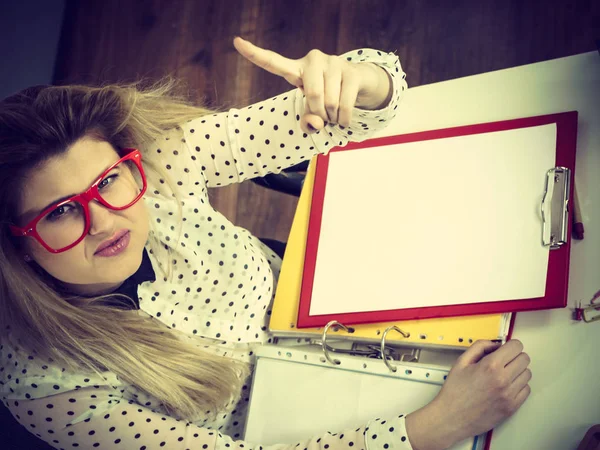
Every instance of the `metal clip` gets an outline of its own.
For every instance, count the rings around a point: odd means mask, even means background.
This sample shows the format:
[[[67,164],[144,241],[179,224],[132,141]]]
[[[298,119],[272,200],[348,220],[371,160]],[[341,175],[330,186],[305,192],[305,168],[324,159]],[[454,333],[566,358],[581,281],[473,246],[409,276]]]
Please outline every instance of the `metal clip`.
[[[402,362],[418,362],[420,357],[421,351],[421,349],[412,349],[410,352],[402,354],[399,360]]]
[[[588,307],[587,307],[582,310],[581,318],[582,318],[584,322],[589,323],[597,321],[600,321],[600,305],[592,305]]]
[[[570,188],[571,170],[565,167],[556,167],[547,171],[546,178],[545,188],[540,207],[542,222],[542,242],[544,246],[550,246],[551,250],[557,249],[567,242],[568,218]],[[554,194],[556,189],[559,195]]]

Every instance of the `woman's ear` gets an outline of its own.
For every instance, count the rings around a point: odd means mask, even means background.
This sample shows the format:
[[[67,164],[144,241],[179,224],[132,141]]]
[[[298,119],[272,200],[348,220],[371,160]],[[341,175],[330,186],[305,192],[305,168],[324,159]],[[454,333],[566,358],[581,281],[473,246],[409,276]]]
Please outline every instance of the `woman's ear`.
[[[25,261],[29,263],[33,261],[32,253],[32,249],[29,242],[25,242],[30,239],[24,238],[26,239],[21,239],[15,243],[15,249],[18,255]]]

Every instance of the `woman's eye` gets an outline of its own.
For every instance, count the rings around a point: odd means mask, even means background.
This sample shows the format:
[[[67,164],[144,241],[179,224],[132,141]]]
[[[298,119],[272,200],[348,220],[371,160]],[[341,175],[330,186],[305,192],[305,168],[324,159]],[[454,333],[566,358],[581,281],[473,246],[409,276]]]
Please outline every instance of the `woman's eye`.
[[[99,183],[98,188],[101,189],[105,187],[110,184],[114,183],[114,179],[115,181],[118,177],[118,175],[116,173],[105,178]],[[110,183],[109,181],[110,179]]]
[[[49,220],[53,221],[58,220],[76,209],[75,208],[74,206],[70,204],[66,204],[59,207],[54,210],[46,216]]]

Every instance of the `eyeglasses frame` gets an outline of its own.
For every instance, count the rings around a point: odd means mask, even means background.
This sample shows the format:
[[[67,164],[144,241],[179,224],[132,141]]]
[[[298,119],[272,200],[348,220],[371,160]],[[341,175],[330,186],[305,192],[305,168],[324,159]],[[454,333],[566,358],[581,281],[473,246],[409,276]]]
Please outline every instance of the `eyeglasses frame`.
[[[8,225],[13,236],[22,237],[34,237],[47,251],[57,254],[69,250],[81,242],[88,233],[91,226],[89,207],[89,201],[96,200],[102,205],[112,210],[123,210],[129,208],[138,201],[143,196],[147,189],[147,180],[141,163],[142,159],[141,153],[138,149],[132,148],[126,148],[122,150],[127,153],[102,173],[90,187],[85,191],[55,204],[47,208],[23,227],[19,227],[15,225]],[[70,245],[57,250],[50,247],[41,237],[36,230],[37,224],[46,214],[64,205],[75,201],[82,205],[85,215],[85,229],[80,238]],[[122,207],[115,208],[108,204],[100,195],[98,191],[98,186],[103,179],[118,165],[127,160],[132,160],[138,168],[142,177],[143,187],[137,197],[130,203]]]

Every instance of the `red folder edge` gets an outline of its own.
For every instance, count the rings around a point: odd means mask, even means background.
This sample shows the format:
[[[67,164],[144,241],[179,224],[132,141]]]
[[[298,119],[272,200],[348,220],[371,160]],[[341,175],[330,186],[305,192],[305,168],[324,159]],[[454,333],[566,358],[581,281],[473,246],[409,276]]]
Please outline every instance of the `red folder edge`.
[[[304,268],[296,327],[300,328],[324,326],[333,319],[347,325],[354,324],[384,322],[482,314],[490,314],[566,307],[567,299],[571,237],[571,207],[568,208],[567,243],[557,249],[550,250],[545,295],[539,298],[455,305],[335,314],[309,316],[313,287],[329,160],[329,155],[318,155],[310,214]],[[374,139],[358,143],[351,143],[342,148],[336,147],[329,151],[346,151],[363,148],[476,134],[537,126],[556,123],[557,129],[555,166],[568,167],[571,171],[571,180],[569,198],[573,198],[578,111],[570,111],[561,113],[455,127]]]

